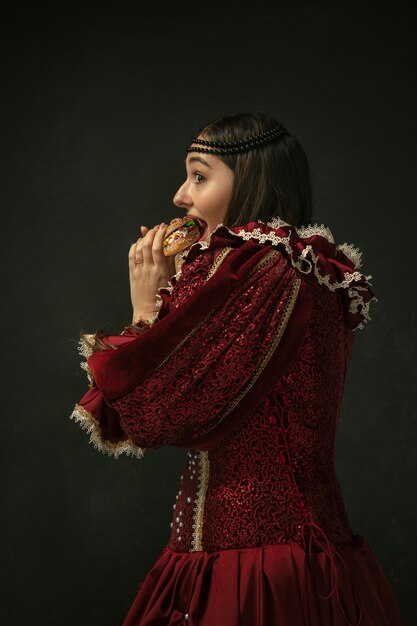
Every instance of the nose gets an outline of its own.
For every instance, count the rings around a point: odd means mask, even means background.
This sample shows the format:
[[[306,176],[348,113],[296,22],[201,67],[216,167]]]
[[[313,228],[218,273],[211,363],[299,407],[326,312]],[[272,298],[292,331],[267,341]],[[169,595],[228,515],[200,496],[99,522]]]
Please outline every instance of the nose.
[[[186,182],[176,192],[173,198],[173,202],[176,206],[188,209],[192,207],[192,202],[191,198],[188,193],[186,187]]]

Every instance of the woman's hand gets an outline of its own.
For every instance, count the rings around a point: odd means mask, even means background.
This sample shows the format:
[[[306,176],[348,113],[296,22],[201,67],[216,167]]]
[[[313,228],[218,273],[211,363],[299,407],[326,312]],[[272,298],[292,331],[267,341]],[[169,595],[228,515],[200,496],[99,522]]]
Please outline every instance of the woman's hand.
[[[156,305],[157,301],[156,295],[159,287],[164,287],[168,285],[168,281],[176,272],[174,256],[166,257],[163,252],[163,242],[166,226],[163,222],[150,230],[146,227],[141,225],[142,236],[130,248],[128,257],[129,263],[129,274],[131,299],[133,310],[133,324],[140,318],[145,319],[153,316],[158,310]]]

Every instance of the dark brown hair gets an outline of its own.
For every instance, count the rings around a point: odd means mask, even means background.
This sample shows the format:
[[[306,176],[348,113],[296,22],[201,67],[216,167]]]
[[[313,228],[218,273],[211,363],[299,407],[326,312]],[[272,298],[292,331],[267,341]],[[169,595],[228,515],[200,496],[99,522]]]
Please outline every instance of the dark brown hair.
[[[235,173],[235,179],[231,202],[223,223],[230,227],[240,226],[252,221],[260,220],[267,223],[272,217],[278,217],[296,227],[309,223],[312,219],[312,195],[310,169],[305,152],[296,137],[288,131],[275,142],[258,147],[252,151],[230,155],[216,155]],[[242,139],[265,132],[277,124],[277,120],[266,114],[258,112],[227,115],[207,123],[197,132],[207,140],[228,142]]]

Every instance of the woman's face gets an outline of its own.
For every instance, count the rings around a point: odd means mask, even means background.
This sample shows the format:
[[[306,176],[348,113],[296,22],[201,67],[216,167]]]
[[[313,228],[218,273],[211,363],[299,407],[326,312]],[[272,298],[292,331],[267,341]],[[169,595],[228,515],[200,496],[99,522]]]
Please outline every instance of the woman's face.
[[[175,205],[184,209],[189,214],[194,215],[206,221],[208,225],[205,237],[215,229],[218,224],[223,223],[232,195],[234,180],[234,173],[227,165],[214,154],[192,152],[187,155],[185,162],[187,177],[174,196],[173,201]]]

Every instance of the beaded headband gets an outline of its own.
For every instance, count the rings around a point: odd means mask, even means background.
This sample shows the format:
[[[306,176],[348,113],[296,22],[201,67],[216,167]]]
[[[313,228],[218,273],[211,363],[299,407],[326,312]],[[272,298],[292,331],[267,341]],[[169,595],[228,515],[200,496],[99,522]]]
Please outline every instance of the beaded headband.
[[[191,139],[191,143],[197,143],[197,144],[211,147],[193,147],[191,146],[186,149],[187,152],[201,152],[219,154],[231,154],[243,152],[251,150],[268,143],[272,143],[288,132],[281,123],[277,123],[274,127],[260,134],[231,142],[226,142],[212,141],[195,138]]]

